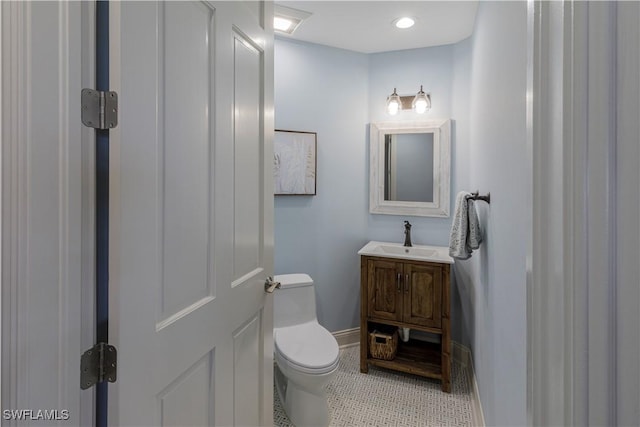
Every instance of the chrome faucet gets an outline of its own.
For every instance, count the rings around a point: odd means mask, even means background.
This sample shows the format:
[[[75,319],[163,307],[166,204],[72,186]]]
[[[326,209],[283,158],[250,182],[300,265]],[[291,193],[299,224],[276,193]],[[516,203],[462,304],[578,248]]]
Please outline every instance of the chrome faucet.
[[[410,247],[412,246],[411,239],[411,226],[412,226],[408,221],[404,221],[405,232],[405,239],[404,246],[406,247]]]

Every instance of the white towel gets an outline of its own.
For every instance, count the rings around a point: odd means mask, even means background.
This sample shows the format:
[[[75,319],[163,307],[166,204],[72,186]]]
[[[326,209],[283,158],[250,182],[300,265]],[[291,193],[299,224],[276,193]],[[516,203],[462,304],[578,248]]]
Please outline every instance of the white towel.
[[[478,249],[483,239],[475,207],[475,201],[469,198],[471,194],[463,191],[457,194],[454,216],[450,236],[449,255],[455,258],[463,260],[470,258],[473,250]]]

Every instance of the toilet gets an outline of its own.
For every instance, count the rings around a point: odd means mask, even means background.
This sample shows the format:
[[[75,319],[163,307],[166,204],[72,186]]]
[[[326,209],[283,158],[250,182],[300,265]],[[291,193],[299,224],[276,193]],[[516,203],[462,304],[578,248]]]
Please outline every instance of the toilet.
[[[274,354],[276,363],[275,376],[276,389],[285,411],[292,423],[298,427],[309,426],[328,426],[330,418],[325,387],[335,375],[339,362],[339,350],[337,342],[331,333],[317,322],[314,285],[311,277],[306,274],[286,274],[275,276],[274,280],[281,283],[280,289],[274,293]]]

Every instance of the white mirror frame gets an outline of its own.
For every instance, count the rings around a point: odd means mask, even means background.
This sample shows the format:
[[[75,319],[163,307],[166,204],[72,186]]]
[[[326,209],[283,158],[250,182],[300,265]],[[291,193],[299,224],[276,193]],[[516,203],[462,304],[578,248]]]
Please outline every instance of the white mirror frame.
[[[406,122],[379,122],[370,124],[370,213],[378,214],[441,217],[449,217],[450,209],[450,147],[451,121],[447,119],[435,119],[431,120]],[[384,199],[384,172],[385,134],[401,134],[403,133],[433,133],[434,174],[433,189],[433,202],[391,201]]]

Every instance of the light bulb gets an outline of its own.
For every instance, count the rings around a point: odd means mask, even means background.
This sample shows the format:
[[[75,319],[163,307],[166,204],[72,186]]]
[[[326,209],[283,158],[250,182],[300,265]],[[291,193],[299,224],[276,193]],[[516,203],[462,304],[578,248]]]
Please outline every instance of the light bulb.
[[[399,109],[399,107],[397,103],[395,102],[390,102],[387,107],[387,110],[388,114],[392,115],[396,115]]]
[[[423,90],[422,84],[420,90],[414,98],[413,103],[412,101],[412,106],[416,113],[421,114],[425,113],[427,111],[431,108],[431,104],[430,99]]]
[[[387,110],[388,114],[393,115],[397,114],[397,113],[402,107],[402,102],[399,95],[397,94],[396,89],[397,88],[394,88],[394,92],[387,98]]]
[[[427,103],[426,101],[421,99],[422,100],[418,100],[415,104],[415,110],[418,114],[422,114],[426,112],[427,107]]]

